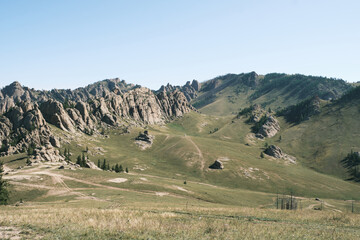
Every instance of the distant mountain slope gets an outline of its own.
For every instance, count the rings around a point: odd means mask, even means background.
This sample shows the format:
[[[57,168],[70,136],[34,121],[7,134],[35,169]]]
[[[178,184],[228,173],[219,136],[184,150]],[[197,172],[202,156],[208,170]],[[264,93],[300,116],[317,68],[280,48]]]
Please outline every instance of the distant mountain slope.
[[[340,161],[345,158],[347,154],[352,151],[360,151],[360,135],[359,131],[360,127],[360,87],[357,87],[337,101],[323,106],[318,114],[311,116],[309,120],[301,122],[300,124],[284,123],[284,130],[281,132],[282,140],[280,144],[286,150],[301,159],[304,164],[321,172],[344,177],[346,170],[341,166]]]
[[[269,107],[276,110],[296,104],[306,99],[316,96],[323,100],[336,99],[343,95],[347,91],[353,87],[351,85],[342,80],[319,77],[300,75],[301,74],[292,75],[273,73],[262,76],[252,72],[244,74],[229,74],[212,79],[201,84],[201,88],[197,97],[192,100],[192,104],[202,112],[206,114],[225,115],[238,112],[240,108],[243,108],[255,103],[259,104],[263,107]]]

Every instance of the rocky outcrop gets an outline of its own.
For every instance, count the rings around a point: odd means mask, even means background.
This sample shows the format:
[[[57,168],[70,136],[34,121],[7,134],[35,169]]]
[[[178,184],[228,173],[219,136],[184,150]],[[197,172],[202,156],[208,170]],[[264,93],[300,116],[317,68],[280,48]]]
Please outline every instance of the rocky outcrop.
[[[258,134],[259,134],[263,137],[257,136],[261,138],[266,137],[270,138],[276,135],[276,133],[280,130],[280,126],[279,123],[275,117],[271,116],[269,116],[265,122],[260,128]]]
[[[103,170],[96,165],[96,164],[89,160],[86,160],[85,167],[88,168],[98,170]]]
[[[284,157],[284,155],[282,151],[279,147],[274,145],[270,145],[264,152],[268,155],[276,158],[280,158]]]
[[[208,167],[211,169],[224,169],[223,163],[219,160],[216,160],[213,164]]]
[[[164,85],[156,92],[159,93],[165,92],[169,93],[173,92],[176,90],[177,90],[183,93],[189,103],[192,99],[194,99],[198,96],[198,92],[199,92],[201,88],[201,84],[196,80],[191,81],[193,82],[188,81],[184,86],[173,86],[169,84],[168,83],[165,87]]]
[[[46,144],[46,145],[35,149],[34,151],[34,155],[32,159],[42,161],[58,162],[64,160],[64,157],[60,155],[60,153],[58,149],[52,148],[54,147],[50,144]]]
[[[60,142],[55,140],[56,139],[53,135],[42,114],[37,104],[29,102],[22,102],[14,107],[3,115],[0,119],[0,142],[2,146],[1,149],[2,155],[7,155],[26,151],[30,145],[35,146],[39,146],[52,143],[54,147],[60,147]]]
[[[139,146],[142,150],[144,150],[151,147],[155,138],[156,137],[151,135],[147,132],[149,131],[144,131],[144,133],[139,133],[139,134],[135,139],[135,144]]]
[[[71,132],[75,132],[74,121],[71,119],[61,103],[55,100],[49,100],[41,104],[40,109],[46,121],[52,124],[65,131]]]
[[[284,153],[279,147],[274,145],[271,145],[265,149],[264,153],[272,157],[279,159],[283,159],[289,161],[291,163],[295,164],[296,162],[296,158],[287,154]]]

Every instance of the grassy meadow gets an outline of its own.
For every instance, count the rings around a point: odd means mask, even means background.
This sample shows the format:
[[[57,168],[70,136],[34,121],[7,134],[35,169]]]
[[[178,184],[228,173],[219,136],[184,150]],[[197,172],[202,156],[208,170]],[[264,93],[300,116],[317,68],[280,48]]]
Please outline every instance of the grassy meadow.
[[[70,149],[72,162],[79,155],[85,154],[96,164],[104,159],[111,165],[120,164],[130,172],[122,173],[81,168],[71,169],[65,165],[65,169],[59,169],[61,163],[44,163],[26,166],[26,154],[21,154],[0,158],[11,171],[3,177],[10,182],[10,206],[0,206],[0,238],[49,239],[360,239],[360,202],[351,200],[359,200],[360,184],[344,181],[345,173],[338,164],[338,159],[355,143],[345,137],[357,138],[357,133],[336,122],[341,121],[358,129],[358,123],[351,117],[359,113],[356,106],[339,109],[326,106],[321,114],[299,125],[290,125],[280,118],[281,130],[275,137],[266,140],[256,139],[251,132],[251,125],[243,118],[238,119],[233,116],[210,116],[194,112],[163,126],[149,126],[145,128],[132,128],[128,135],[117,129],[107,129],[104,136],[89,136],[82,134],[69,134],[52,126],[53,131],[66,142],[60,150]],[[266,156],[262,159],[259,154],[264,150],[265,144],[279,145],[285,152],[297,157],[297,164]],[[298,201],[298,210],[276,210],[276,199],[292,193]],[[155,137],[153,145],[142,151],[135,143],[136,135],[145,130]],[[224,165],[224,170],[215,170],[207,168],[216,160],[221,160]],[[335,141],[341,142],[340,152],[335,145]],[[345,136],[339,140],[341,133]]]

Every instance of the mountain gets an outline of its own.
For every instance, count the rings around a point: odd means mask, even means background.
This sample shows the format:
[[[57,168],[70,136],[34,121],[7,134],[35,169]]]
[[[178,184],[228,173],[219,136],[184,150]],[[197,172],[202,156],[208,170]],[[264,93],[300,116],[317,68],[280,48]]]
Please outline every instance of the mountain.
[[[309,98],[316,96],[324,100],[336,99],[352,88],[352,85],[342,80],[321,77],[307,76],[298,74],[292,75],[275,73],[263,75],[259,75],[254,72],[249,73],[237,74],[229,74],[212,79],[201,83],[201,88],[191,102],[197,109],[206,114],[219,115],[237,114],[241,109],[253,104],[258,104],[265,108],[270,108],[274,110],[278,110],[298,103]]]
[[[1,158],[7,167],[15,171],[10,174],[22,176],[29,170],[33,174],[48,174],[52,178],[60,177],[74,182],[74,188],[82,188],[93,182],[98,186],[109,180],[123,181],[135,178],[122,186],[127,191],[134,191],[138,194],[154,194],[172,196],[217,204],[266,204],[262,198],[258,198],[259,194],[272,201],[273,193],[280,192],[286,194],[290,191],[299,196],[337,199],[356,198],[360,185],[348,181],[347,170],[340,163],[351,151],[358,152],[360,139],[357,133],[359,127],[359,89],[339,80],[299,75],[271,74],[261,76],[253,72],[246,74],[230,74],[201,83],[195,80],[182,86],[166,85],[155,91],[118,80],[105,80],[76,90],[62,90],[40,91],[25,87],[16,82],[2,89],[0,102],[1,110],[0,124]],[[97,164],[111,167],[118,164],[132,172],[119,178],[111,171],[98,171]],[[30,185],[49,189],[47,180]],[[49,171],[38,171],[42,164],[53,164]],[[9,177],[12,184],[29,184],[26,179],[16,181]],[[48,201],[48,194],[35,195],[43,201]],[[109,187],[115,188],[119,183],[111,182]],[[25,171],[14,169],[26,165]],[[97,192],[99,198],[103,197],[102,193]],[[266,102],[274,96],[274,101]],[[56,199],[63,197],[55,194]],[[209,95],[212,100],[207,102]]]
[[[1,89],[0,110],[0,133],[1,151],[3,155],[24,152],[31,145],[38,147],[50,142],[53,147],[59,147],[58,141],[49,141],[55,137],[48,125],[53,125],[64,131],[74,133],[78,131],[91,135],[100,133],[104,128],[115,127],[125,129],[131,126],[140,126],[146,124],[163,124],[172,119],[179,117],[193,109],[182,92],[176,89],[172,91],[154,93],[149,89],[126,83],[117,79],[101,81],[83,88],[72,90],[62,90],[40,91],[21,86],[17,81]]]

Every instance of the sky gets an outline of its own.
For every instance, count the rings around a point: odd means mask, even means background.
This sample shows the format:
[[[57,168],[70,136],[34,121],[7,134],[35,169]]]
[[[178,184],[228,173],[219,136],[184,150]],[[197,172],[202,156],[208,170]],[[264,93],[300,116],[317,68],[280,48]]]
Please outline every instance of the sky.
[[[117,77],[128,82],[156,89],[165,84],[182,85],[194,79],[204,81],[220,75],[255,71],[260,74],[276,72],[293,74],[298,73],[309,75],[341,78],[349,82],[360,81],[360,1],[355,0],[188,0],[33,0],[0,0],[0,88],[18,80],[23,85],[37,89],[67,88],[74,89],[104,79]]]

